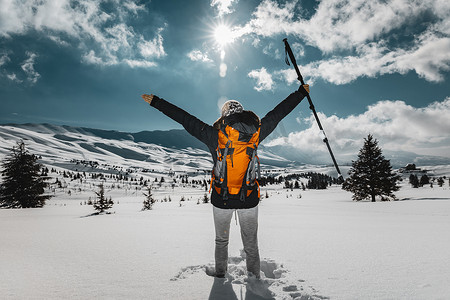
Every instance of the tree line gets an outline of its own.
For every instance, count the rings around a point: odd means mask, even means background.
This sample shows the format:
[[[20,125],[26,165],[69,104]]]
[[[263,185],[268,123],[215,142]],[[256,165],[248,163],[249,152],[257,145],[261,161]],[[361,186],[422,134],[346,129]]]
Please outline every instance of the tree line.
[[[413,188],[417,188],[422,187],[426,185],[430,185],[430,187],[433,187],[434,182],[435,183],[440,187],[442,187],[445,183],[446,176],[435,178],[431,178],[427,175],[425,174],[420,177],[420,180],[419,177],[415,174],[410,174],[409,178],[409,182]],[[450,177],[449,179],[449,187],[450,185]]]
[[[259,181],[259,185],[263,187],[268,185],[284,183],[284,187],[288,189],[324,189],[333,184],[342,184],[342,189],[353,193],[353,200],[358,201],[368,199],[375,202],[377,197],[383,200],[397,200],[393,192],[398,191],[401,177],[393,171],[389,160],[385,159],[376,139],[370,134],[364,140],[364,145],[360,150],[356,161],[353,161],[346,180],[315,172],[296,173],[283,176],[263,176]],[[38,163],[38,157],[28,152],[23,141],[19,141],[2,163],[3,169],[1,173],[4,181],[0,186],[0,207],[13,208],[42,207],[52,196],[44,191],[48,186],[49,172],[57,172],[55,168],[49,169]],[[150,181],[142,176],[138,179],[130,176],[127,169],[127,173],[111,174],[62,171],[58,172],[64,178],[68,178],[82,182],[88,178],[104,180],[108,178],[125,183],[136,185],[136,193],[139,185],[147,187],[147,191],[144,195],[148,201],[143,205],[148,209],[153,205]],[[190,180],[188,175],[181,175],[175,177],[175,172],[171,172],[172,182],[167,184],[174,188],[176,183],[183,185],[190,184],[194,187],[199,187],[207,190],[209,184],[206,179],[198,180],[194,179]],[[415,188],[436,182],[440,186],[444,185],[446,177],[431,178],[425,174],[418,178],[416,174],[410,174],[409,183]],[[160,186],[167,181],[162,175],[159,181],[157,176],[153,181]],[[99,164],[92,162],[83,162],[95,168]],[[96,194],[98,198],[103,199],[101,188]],[[63,185],[57,178],[55,183],[63,188]],[[306,183],[301,179],[308,179]]]
[[[260,180],[258,181],[260,186],[264,187],[264,186],[284,183],[284,188],[289,189],[325,189],[333,184],[340,184],[343,182],[339,179],[322,173],[312,172],[304,172],[300,173],[295,173],[286,175],[272,176],[262,176]],[[301,180],[303,178],[308,180],[306,184]]]

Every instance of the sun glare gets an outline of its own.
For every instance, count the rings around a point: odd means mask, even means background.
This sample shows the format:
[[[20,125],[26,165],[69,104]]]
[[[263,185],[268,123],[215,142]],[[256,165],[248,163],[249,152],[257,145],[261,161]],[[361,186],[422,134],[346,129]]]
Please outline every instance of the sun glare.
[[[234,38],[233,37],[233,33],[229,27],[225,25],[219,25],[215,28],[214,33],[214,37],[216,41],[219,45],[223,47],[224,46],[227,44],[232,42]]]

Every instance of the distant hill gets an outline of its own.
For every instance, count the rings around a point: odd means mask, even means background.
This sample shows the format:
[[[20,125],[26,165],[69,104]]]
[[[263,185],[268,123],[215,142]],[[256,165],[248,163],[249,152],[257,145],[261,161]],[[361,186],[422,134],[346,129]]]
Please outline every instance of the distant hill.
[[[73,138],[65,135],[65,133],[79,134],[99,137],[104,139],[115,140],[128,140],[138,142],[150,143],[170,148],[182,149],[189,147],[207,150],[207,147],[184,130],[182,129],[176,129],[165,131],[158,130],[152,131],[143,131],[135,133],[130,133],[111,130],[107,130],[79,127],[74,127],[65,125],[39,124],[10,124],[0,125],[1,126],[8,126],[26,129],[40,133],[54,133],[56,138],[63,140],[69,140]]]
[[[183,166],[190,168],[204,168],[209,169],[213,166],[207,147],[184,130],[152,131],[143,131],[135,133],[51,124],[6,124],[0,126],[0,155],[6,153],[19,139],[23,139],[33,152],[40,155],[50,162],[54,161],[62,164],[64,160],[98,160],[106,163],[113,162],[120,164],[125,160],[129,160],[136,165],[152,165],[146,167],[173,168]],[[276,146],[268,147],[261,144],[258,152],[261,163],[267,167],[280,168],[309,165],[328,166],[333,170],[329,155],[324,151],[320,152],[313,149],[298,149],[287,146]],[[419,155],[409,152],[400,152],[384,151],[385,157],[391,160],[392,165],[396,168],[403,167],[410,162],[420,166],[450,165],[450,158]],[[345,155],[335,155],[340,165],[350,165],[352,160],[356,159],[357,153]]]
[[[210,173],[212,166],[211,156],[205,145],[190,135],[184,130],[154,131],[145,131],[133,133],[79,127],[63,126],[48,124],[7,124],[0,126],[0,157],[7,154],[17,141],[23,140],[31,152],[42,157],[42,161],[47,164],[69,169],[75,168],[74,163],[86,163],[91,162],[111,166],[158,170],[162,172],[178,171],[185,172],[196,172],[201,171]],[[259,154],[261,162],[268,168],[283,168],[293,164],[293,162],[261,149]]]

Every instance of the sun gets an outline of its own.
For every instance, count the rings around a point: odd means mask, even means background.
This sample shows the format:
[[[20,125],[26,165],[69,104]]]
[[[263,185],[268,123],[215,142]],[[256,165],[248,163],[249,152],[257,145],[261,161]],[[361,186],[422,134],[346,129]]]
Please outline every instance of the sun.
[[[214,30],[214,37],[217,43],[222,47],[234,41],[234,36],[232,31],[229,26],[223,24],[219,24]]]

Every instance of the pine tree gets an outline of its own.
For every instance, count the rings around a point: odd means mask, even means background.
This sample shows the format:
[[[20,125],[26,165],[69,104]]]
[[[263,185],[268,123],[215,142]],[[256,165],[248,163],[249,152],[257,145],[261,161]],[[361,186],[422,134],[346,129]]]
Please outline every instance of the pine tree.
[[[285,189],[289,189],[290,188],[290,184],[289,180],[285,180],[285,184],[284,187]]]
[[[412,174],[409,177],[409,182],[412,186],[414,188],[418,188],[419,186],[419,180],[417,176],[418,175]]]
[[[143,202],[143,206],[142,211],[146,210],[150,210],[153,208],[153,204],[157,201],[153,198],[152,190],[151,186],[148,186],[147,189],[147,194],[145,193],[143,193],[146,198],[145,198]]]
[[[104,188],[103,184],[101,184],[97,187],[99,187],[99,191],[94,193],[97,195],[97,200],[93,205],[94,209],[100,214],[109,209],[113,206],[114,202],[113,204],[112,198],[108,200],[105,196]]]
[[[209,199],[207,194],[205,193],[203,197],[203,203],[205,204],[209,203]]]
[[[25,143],[21,141],[17,143],[17,147],[13,147],[9,156],[5,160],[2,165],[3,169],[2,173],[3,177],[3,182],[0,186],[0,207],[11,208],[29,208],[42,207],[45,205],[45,201],[51,198],[51,195],[45,195],[45,189],[49,184],[45,181],[46,177],[41,176],[42,165],[37,162],[37,156],[28,152],[25,148]]]
[[[352,166],[349,171],[349,176],[344,182],[342,188],[353,193],[353,200],[359,201],[365,199],[371,199],[372,202],[375,202],[376,196],[380,196],[383,200],[385,196],[395,200],[396,198],[393,192],[399,190],[399,186],[397,185],[397,181],[400,180],[400,176],[392,172],[390,161],[385,159],[380,148],[378,146],[378,141],[369,134],[359,152],[357,161],[353,161]]]
[[[430,183],[429,177],[425,174],[422,176],[421,177],[419,183],[420,186],[423,186]]]

